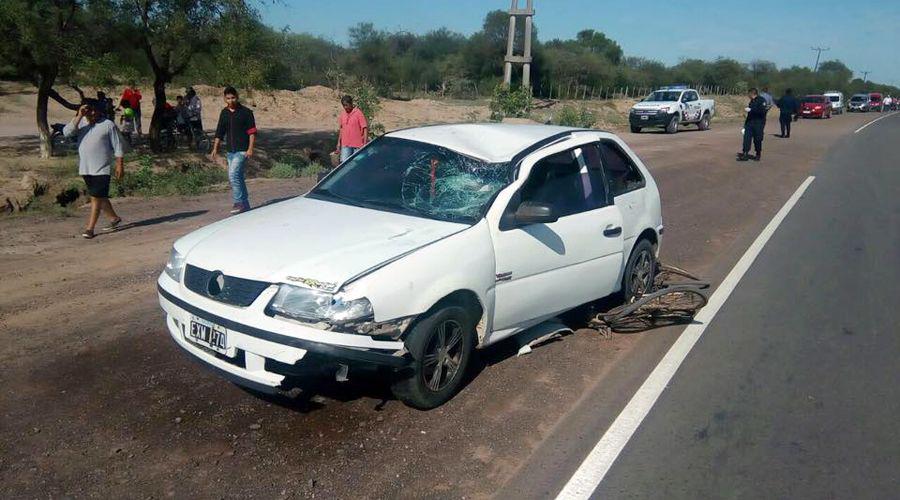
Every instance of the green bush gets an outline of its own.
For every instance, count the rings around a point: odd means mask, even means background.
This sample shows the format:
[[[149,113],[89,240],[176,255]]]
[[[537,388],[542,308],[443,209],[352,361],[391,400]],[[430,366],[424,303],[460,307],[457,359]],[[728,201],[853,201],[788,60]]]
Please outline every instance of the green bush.
[[[489,107],[491,112],[491,120],[500,121],[504,118],[511,117],[521,118],[527,116],[532,108],[532,96],[530,88],[521,87],[514,90],[503,85],[498,85],[494,90]]]
[[[122,181],[116,182],[113,192],[113,196],[130,196],[134,195],[147,196],[196,195],[207,191],[209,186],[227,181],[226,171],[216,167],[207,167],[201,164],[185,164],[178,168],[156,173],[152,168],[152,161],[148,163],[144,158],[140,158],[141,167],[135,172],[126,174]]]
[[[300,173],[299,169],[289,162],[279,161],[272,165],[268,172],[268,177],[273,178],[285,179],[297,177]]]
[[[325,167],[321,164],[317,162],[314,162],[307,165],[300,170],[300,175],[304,177],[315,177],[321,172],[325,171]]]
[[[583,128],[592,128],[596,122],[596,115],[585,107],[578,107],[567,105],[562,107],[554,117],[553,121],[556,125]]]

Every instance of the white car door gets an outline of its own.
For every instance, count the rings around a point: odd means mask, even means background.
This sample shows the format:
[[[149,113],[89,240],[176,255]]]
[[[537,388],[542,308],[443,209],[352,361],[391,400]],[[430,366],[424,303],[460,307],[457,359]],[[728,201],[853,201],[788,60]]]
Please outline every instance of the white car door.
[[[617,288],[623,256],[622,217],[617,206],[609,203],[602,168],[589,168],[581,156],[581,147],[550,154],[539,159],[526,160],[521,170],[529,175],[510,200],[499,223],[492,227],[497,275],[492,341],[496,340],[574,307],[609,294]],[[523,202],[551,204],[560,218],[554,222],[520,226],[514,223],[516,209]]]
[[[701,110],[699,96],[694,91],[687,91],[682,95],[683,105],[683,121],[688,122],[694,122],[699,121],[701,114]]]
[[[593,145],[584,148],[584,156],[589,164],[600,159],[607,183],[607,191],[613,203],[620,211],[623,221],[624,248],[629,252],[639,234],[638,231],[647,225],[641,223],[647,212],[647,202],[645,190],[645,181],[638,168],[627,153],[615,141],[608,139],[604,139]],[[598,156],[594,151],[600,152]]]

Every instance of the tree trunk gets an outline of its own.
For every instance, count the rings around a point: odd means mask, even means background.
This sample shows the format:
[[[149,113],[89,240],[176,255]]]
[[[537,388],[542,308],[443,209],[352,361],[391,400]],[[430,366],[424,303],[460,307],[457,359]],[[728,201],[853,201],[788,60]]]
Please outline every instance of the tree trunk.
[[[172,77],[164,72],[159,72],[155,77],[153,88],[154,92],[154,104],[149,133],[149,137],[151,149],[156,150],[159,143],[160,132],[164,117],[166,98],[165,86]]]
[[[47,116],[48,112],[49,90],[42,81],[38,90],[36,112],[36,122],[39,134],[40,158],[45,159],[52,157],[52,141]]]

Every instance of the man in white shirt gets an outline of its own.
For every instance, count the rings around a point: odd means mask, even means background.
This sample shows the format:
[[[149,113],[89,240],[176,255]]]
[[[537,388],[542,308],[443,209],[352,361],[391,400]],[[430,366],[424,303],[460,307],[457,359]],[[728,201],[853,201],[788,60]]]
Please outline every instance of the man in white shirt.
[[[111,231],[117,228],[122,220],[114,210],[109,199],[111,168],[115,163],[115,177],[120,180],[124,177],[124,148],[118,130],[113,122],[103,116],[97,108],[101,104],[92,102],[81,106],[73,120],[63,128],[64,137],[78,136],[79,172],[86,183],[91,202],[91,210],[87,226],[82,234],[83,238],[90,239],[95,236],[94,231],[101,210],[109,217],[110,223],[102,230]]]

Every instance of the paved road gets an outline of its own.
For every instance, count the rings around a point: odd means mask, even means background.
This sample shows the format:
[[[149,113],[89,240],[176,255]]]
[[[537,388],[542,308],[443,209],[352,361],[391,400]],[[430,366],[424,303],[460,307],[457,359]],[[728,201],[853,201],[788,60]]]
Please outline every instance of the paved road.
[[[896,140],[900,135],[900,116],[891,116],[842,141],[814,174],[818,177],[775,234],[712,323],[596,491],[595,498],[897,498],[900,487],[900,318],[896,312],[900,302],[900,171],[896,158]]]

